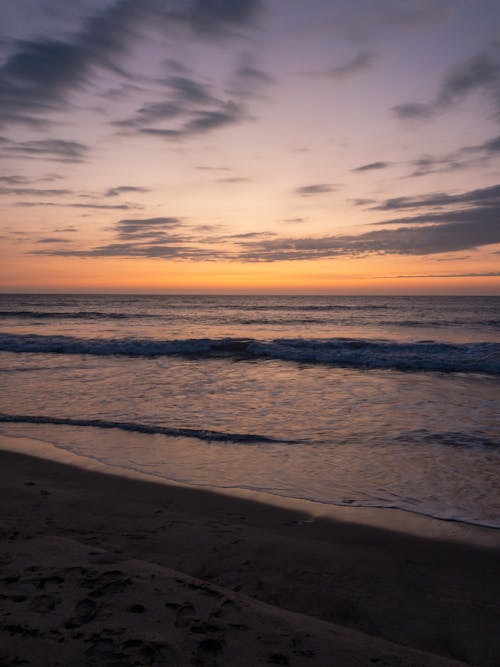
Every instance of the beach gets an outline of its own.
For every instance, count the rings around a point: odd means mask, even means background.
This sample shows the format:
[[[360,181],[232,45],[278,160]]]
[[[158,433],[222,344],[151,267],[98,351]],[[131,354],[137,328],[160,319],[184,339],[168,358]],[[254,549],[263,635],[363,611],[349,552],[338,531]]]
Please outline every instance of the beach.
[[[449,533],[451,539],[438,539],[435,524],[442,524],[444,536],[450,523],[421,518],[434,525],[427,536],[347,520],[348,512],[340,519],[316,517],[296,506],[289,509],[242,497],[106,473],[96,464],[88,469],[19,452],[37,444],[10,440],[15,451],[0,451],[0,478],[2,502],[0,565],[1,605],[0,665],[241,665],[276,664],[305,665],[497,665],[500,654],[498,600],[500,596],[498,569],[500,534],[492,529],[471,527]]]
[[[160,665],[252,666],[259,665],[384,665],[388,667],[463,664],[498,667],[500,518],[498,390],[499,380],[498,297],[438,297],[46,295],[2,295],[0,314],[0,483],[2,496],[0,567],[0,664],[45,666]]]

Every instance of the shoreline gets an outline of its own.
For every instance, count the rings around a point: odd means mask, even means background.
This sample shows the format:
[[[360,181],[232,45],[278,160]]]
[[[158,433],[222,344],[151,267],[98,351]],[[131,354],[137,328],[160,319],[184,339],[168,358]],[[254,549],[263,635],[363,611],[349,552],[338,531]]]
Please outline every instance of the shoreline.
[[[206,492],[230,498],[239,498],[276,508],[295,511],[308,517],[305,521],[321,519],[351,523],[434,539],[470,543],[500,549],[500,527],[478,524],[457,519],[448,519],[400,508],[333,504],[238,487],[218,487],[206,485],[185,483],[177,480],[105,463],[93,458],[82,456],[57,446],[45,440],[22,435],[4,435],[0,433],[0,451],[13,452],[68,465],[75,468],[158,485],[184,488],[189,490]],[[183,436],[169,436],[173,439],[182,441],[191,439]]]
[[[61,651],[61,665],[120,664],[134,664],[131,655],[142,651],[142,664],[211,665],[303,664],[330,665],[334,654],[338,665],[447,665],[468,664],[493,666],[500,652],[498,636],[500,584],[498,573],[499,534],[483,543],[471,538],[471,530],[438,534],[436,522],[444,529],[449,523],[425,518],[424,523],[433,525],[426,535],[396,530],[392,515],[392,529],[356,520],[357,510],[348,507],[335,518],[304,512],[304,503],[285,507],[258,502],[254,493],[247,497],[177,484],[158,484],[151,480],[113,475],[93,464],[86,469],[33,456],[39,443],[31,440],[32,454],[0,450],[0,481],[3,501],[0,571],[2,621],[0,659],[31,659],[34,651],[48,658],[31,664],[46,665],[55,650]]]

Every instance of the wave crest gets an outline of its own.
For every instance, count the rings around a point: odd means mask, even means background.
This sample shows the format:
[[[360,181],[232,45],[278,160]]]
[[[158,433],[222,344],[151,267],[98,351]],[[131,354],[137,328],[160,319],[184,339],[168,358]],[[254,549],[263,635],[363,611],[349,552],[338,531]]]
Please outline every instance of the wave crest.
[[[241,338],[213,339],[209,338],[166,340],[131,338],[80,338],[68,336],[47,336],[31,334],[15,334],[5,333],[0,335],[0,351],[22,353],[81,354],[105,356],[119,355],[141,357],[181,356],[191,358],[226,358],[236,360],[264,360],[268,359],[366,369],[391,369],[407,371],[431,371],[500,374],[500,344],[491,342],[450,344],[431,341],[409,342],[399,342],[384,340],[337,338],[325,339],[293,339],[281,338],[267,341]]]

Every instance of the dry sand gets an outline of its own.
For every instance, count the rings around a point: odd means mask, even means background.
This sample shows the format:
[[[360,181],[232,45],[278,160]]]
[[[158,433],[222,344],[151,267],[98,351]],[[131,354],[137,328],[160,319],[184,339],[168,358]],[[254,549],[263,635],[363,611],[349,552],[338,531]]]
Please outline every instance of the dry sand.
[[[454,540],[443,541],[360,524],[309,517],[299,512],[200,490],[147,482],[99,473],[12,452],[0,452],[1,515],[0,528],[0,665],[103,665],[246,666],[269,665],[353,666],[500,665],[500,588],[498,531],[482,531],[490,545]]]

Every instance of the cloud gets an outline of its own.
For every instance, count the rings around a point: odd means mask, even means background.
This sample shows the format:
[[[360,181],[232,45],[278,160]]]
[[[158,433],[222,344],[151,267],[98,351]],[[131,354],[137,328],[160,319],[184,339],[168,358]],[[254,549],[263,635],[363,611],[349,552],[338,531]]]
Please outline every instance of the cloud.
[[[495,159],[500,158],[500,136],[495,136],[478,144],[463,146],[444,155],[436,155],[424,154],[405,163],[410,167],[409,177],[418,177],[434,173],[445,173],[483,165]],[[352,169],[353,172],[361,172],[385,168],[391,166],[390,162],[377,161]]]
[[[225,34],[235,28],[239,28],[253,24],[263,6],[261,0],[196,0],[184,3],[185,9],[182,19],[189,23],[190,27],[200,33]]]
[[[140,134],[160,137],[171,140],[179,140],[211,132],[228,125],[236,124],[248,119],[248,114],[239,101],[232,99],[221,99],[207,83],[199,81],[186,73],[182,76],[169,76],[160,81],[165,99],[145,103],[130,116],[124,119],[113,121],[113,125],[120,128],[127,133],[131,132]]]
[[[436,224],[411,226],[413,219],[399,221],[401,226],[396,229],[373,230],[359,235],[333,235],[318,237],[279,237],[272,233],[258,232],[205,239],[171,234],[179,222],[175,217],[172,222],[164,223],[159,219],[150,219],[139,221],[121,221],[115,228],[121,241],[90,248],[72,249],[50,249],[34,252],[38,254],[79,257],[117,257],[122,256],[188,260],[258,262],[295,261],[342,257],[365,257],[369,255],[398,255],[417,256],[441,254],[474,249],[482,246],[500,243],[499,211],[488,209],[489,213],[478,209],[468,212],[470,216],[457,219],[452,215],[431,220]],[[223,238],[231,241],[230,248],[224,246]]]
[[[352,203],[356,206],[365,206],[376,202],[376,200],[372,198],[353,198],[346,200]]]
[[[203,165],[199,165],[194,167],[196,168],[194,169],[201,171],[232,171],[232,168],[226,167],[207,166]]]
[[[241,59],[239,64],[230,78],[228,89],[231,95],[239,99],[247,99],[261,96],[265,90],[274,83],[274,78],[264,70],[257,66],[252,55],[246,53]]]
[[[9,185],[22,185],[33,182],[32,181],[23,176],[13,175],[8,176],[0,176],[0,183],[6,183]]]
[[[59,175],[55,174],[49,174],[45,176],[40,178],[27,178],[26,176],[12,175],[6,175],[0,176],[0,184],[4,183],[8,185],[15,186],[25,186],[34,184],[42,182],[51,182],[62,179],[63,177]]]
[[[70,241],[67,239],[56,237],[47,237],[37,240],[36,243],[41,244],[66,243]]]
[[[205,249],[195,244],[194,238],[176,233],[179,228],[185,225],[178,217],[156,217],[154,218],[138,218],[118,220],[111,228],[115,237],[115,241],[92,248],[52,248],[34,251],[34,254],[74,257],[136,257],[174,259],[195,259],[200,258],[215,259],[217,253],[213,250]]]
[[[370,52],[362,52],[340,65],[330,67],[318,73],[316,73],[330,78],[342,78],[365,71],[372,68],[378,58],[377,54]]]
[[[386,278],[407,279],[410,278],[459,278],[482,277],[495,277],[500,276],[500,272],[478,272],[476,273],[471,272],[467,273],[438,274],[421,274],[409,275],[387,276],[383,276]]]
[[[113,125],[121,129],[126,134],[132,132],[161,137],[172,140],[179,140],[214,131],[225,126],[247,121],[251,118],[245,106],[248,100],[259,95],[264,86],[269,85],[273,80],[269,75],[252,63],[250,56],[244,56],[223,88],[224,95],[211,83],[195,78],[185,66],[167,61],[169,75],[154,82],[162,87],[158,94],[163,98],[146,102],[131,115],[123,119],[112,121]],[[172,69],[176,75],[171,75]]]
[[[24,141],[19,142],[11,140],[5,137],[0,137],[0,154],[5,158],[13,158],[18,157],[56,161],[66,163],[77,163],[84,162],[89,151],[89,147],[82,143],[74,141],[57,139],[51,139]]]
[[[413,160],[408,163],[412,166],[413,170],[410,176],[419,176],[426,175],[430,173],[439,173],[448,172],[488,163],[491,160],[500,157],[500,136],[496,136],[479,144],[466,146],[460,148],[447,155],[441,156],[435,156],[425,155]]]
[[[446,193],[440,192],[428,194],[418,197],[400,197],[388,199],[374,208],[376,210],[398,210],[412,208],[431,208],[450,206],[458,204],[479,204],[490,207],[500,207],[500,183],[489,187],[476,189],[453,195]],[[387,224],[385,223],[375,223],[378,224]]]
[[[221,178],[216,180],[217,183],[224,183],[229,184],[240,183],[251,182],[251,179],[244,177],[230,177],[226,178]]]
[[[368,171],[384,169],[390,166],[390,163],[381,161],[376,161],[378,162],[374,162],[362,165],[351,170],[351,171],[356,172],[364,172]]]
[[[178,0],[174,3],[161,0],[115,0],[111,4],[86,19],[80,29],[70,36],[13,41],[11,48],[0,67],[0,126],[12,123],[20,123],[42,128],[47,122],[47,114],[68,107],[70,94],[85,87],[97,71],[104,69],[126,76],[120,67],[120,59],[127,54],[132,42],[145,26],[153,25],[169,34],[183,28],[210,39],[228,37],[236,30],[252,25],[261,7],[261,0]]]
[[[63,196],[73,194],[73,191],[65,189],[43,189],[31,188],[9,187],[0,187],[0,196],[4,195],[13,196]]]
[[[452,4],[438,0],[406,0],[402,2],[398,0],[379,0],[375,3],[371,0],[358,0],[355,4],[351,2],[340,2],[332,3],[336,11],[333,18],[333,28],[341,33],[342,37],[347,37],[359,43],[360,40],[366,41],[373,38],[380,30],[385,31],[387,27],[399,29],[410,29],[424,25],[435,25],[447,17],[452,10]]]
[[[103,195],[107,197],[111,197],[118,196],[122,194],[135,193],[145,193],[150,192],[150,189],[144,187],[132,186],[116,186],[118,187],[109,188]]]
[[[179,102],[198,105],[210,104],[217,100],[210,91],[209,86],[186,76],[175,76],[167,78],[166,83]]]
[[[439,224],[419,227],[403,226],[396,229],[378,230],[359,235],[327,236],[316,238],[275,238],[247,244],[239,255],[240,261],[254,261],[265,262],[302,260],[339,257],[343,256],[362,257],[373,254],[384,255],[390,254],[416,256],[438,254],[471,249],[486,245],[500,243],[500,231],[497,211],[495,216],[487,215],[482,217],[478,214],[457,222],[444,220]]]
[[[64,207],[82,209],[109,210],[133,210],[142,208],[141,206],[129,204],[110,205],[95,203],[86,203],[88,204],[77,203],[41,202],[16,202],[16,206],[21,207]]]
[[[364,256],[372,254],[427,255],[440,254],[474,249],[482,246],[500,243],[500,184],[455,194],[441,192],[425,194],[418,197],[401,197],[388,199],[373,209],[384,211],[398,211],[410,209],[421,209],[414,215],[378,221],[373,226],[396,226],[396,229],[379,229],[358,235],[346,235],[315,237],[265,239],[252,243],[243,243],[239,259],[249,261],[265,261],[298,260],[343,256]]]
[[[496,116],[500,121],[500,46],[492,45],[489,49],[455,66],[444,78],[434,97],[428,103],[410,102],[393,107],[393,112],[400,118],[404,120],[413,119],[428,119],[457,105],[470,94],[477,91],[483,92],[490,100],[493,105]]]
[[[164,239],[167,231],[170,231],[183,225],[182,221],[178,218],[174,217],[159,217],[155,218],[135,219],[124,219],[117,222],[113,228],[118,238],[122,240],[139,239],[147,238]]]
[[[180,106],[171,102],[153,102],[145,104],[137,110],[133,116],[125,119],[112,121],[112,124],[118,127],[127,128],[140,128],[149,123],[172,119],[180,117],[185,113],[184,109]]]
[[[302,196],[310,196],[332,192],[336,191],[336,186],[329,184],[310,184],[312,185],[303,186],[296,188],[294,192]]]
[[[192,113],[192,117],[177,128],[153,128],[147,127],[140,130],[142,134],[161,137],[167,139],[181,139],[207,133],[220,128],[236,124],[247,119],[247,115],[244,109],[232,100],[222,104],[218,109],[208,110],[202,110]]]

